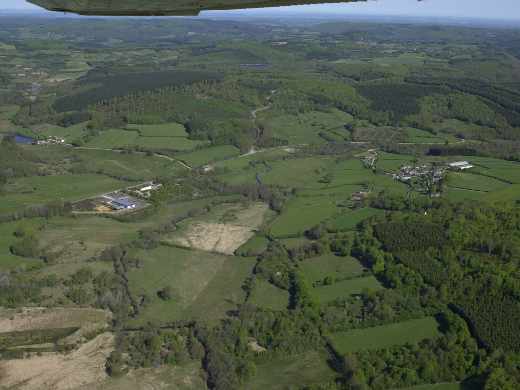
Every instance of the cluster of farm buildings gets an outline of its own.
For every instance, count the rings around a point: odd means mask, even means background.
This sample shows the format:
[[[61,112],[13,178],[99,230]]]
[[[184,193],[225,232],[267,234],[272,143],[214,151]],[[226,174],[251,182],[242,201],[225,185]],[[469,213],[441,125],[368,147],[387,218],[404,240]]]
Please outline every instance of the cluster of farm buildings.
[[[406,165],[401,167],[398,173],[392,174],[393,178],[402,182],[408,182],[415,178],[430,175],[435,183],[442,180],[447,170],[460,171],[464,171],[475,167],[467,161],[459,161],[446,164],[445,166],[433,166],[424,164],[419,166]]]
[[[140,185],[121,190],[116,191],[98,196],[98,197],[82,201],[76,204],[76,211],[85,212],[90,212],[105,213],[116,212],[135,211],[146,207],[150,204],[145,200],[151,197],[152,192],[156,191],[162,187],[162,184],[149,181]]]

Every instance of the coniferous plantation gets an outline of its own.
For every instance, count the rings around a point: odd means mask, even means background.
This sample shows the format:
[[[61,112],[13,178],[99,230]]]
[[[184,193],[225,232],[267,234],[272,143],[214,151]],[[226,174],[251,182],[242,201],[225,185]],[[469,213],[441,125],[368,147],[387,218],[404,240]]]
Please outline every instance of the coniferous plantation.
[[[520,388],[520,29],[476,25],[472,27],[388,22],[263,19],[254,20],[57,18],[53,16],[0,15],[0,387],[23,389],[234,389],[362,390],[431,389],[512,390]]]

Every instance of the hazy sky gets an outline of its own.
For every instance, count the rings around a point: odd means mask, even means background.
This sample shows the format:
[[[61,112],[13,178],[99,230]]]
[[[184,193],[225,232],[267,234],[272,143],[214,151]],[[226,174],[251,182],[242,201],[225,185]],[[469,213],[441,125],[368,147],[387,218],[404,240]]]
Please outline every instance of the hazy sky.
[[[366,3],[365,2],[340,5],[316,5],[296,7],[291,7],[291,12],[306,13],[325,13],[329,12],[359,15],[392,15],[415,16],[440,16],[463,17],[491,18],[500,19],[515,19],[520,20],[520,0],[424,0],[420,2],[416,0],[371,0]],[[28,3],[24,0],[0,0],[0,9],[35,9],[36,7]],[[250,13],[263,11],[247,11]]]

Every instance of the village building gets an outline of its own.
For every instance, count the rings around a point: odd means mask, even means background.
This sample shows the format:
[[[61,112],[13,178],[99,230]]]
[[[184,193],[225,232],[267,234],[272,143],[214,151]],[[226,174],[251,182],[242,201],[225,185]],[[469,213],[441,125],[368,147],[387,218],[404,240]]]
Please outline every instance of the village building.
[[[459,162],[455,162],[448,164],[448,165],[450,169],[455,170],[461,171],[473,168],[474,166],[467,161],[457,161]]]

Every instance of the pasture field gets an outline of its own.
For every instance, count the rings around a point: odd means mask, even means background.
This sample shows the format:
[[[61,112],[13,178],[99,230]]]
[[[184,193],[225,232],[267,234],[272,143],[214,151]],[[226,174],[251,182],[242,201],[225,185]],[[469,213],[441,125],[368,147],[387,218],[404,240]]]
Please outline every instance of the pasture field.
[[[476,172],[480,172],[485,175],[487,175],[516,184],[520,184],[520,163],[516,162],[483,157],[469,157],[472,164],[476,165]]]
[[[142,324],[151,321],[162,323],[175,320],[196,318],[211,321],[215,321],[224,316],[226,312],[242,302],[245,296],[241,286],[244,281],[250,274],[255,263],[255,259],[243,258],[236,258],[215,254],[166,246],[161,246],[152,250],[143,250],[136,252],[135,256],[143,260],[143,267],[139,269],[134,269],[129,272],[129,284],[131,293],[136,297],[144,294],[150,299],[150,303],[143,309],[135,322]],[[169,285],[173,290],[173,296],[171,300],[165,301],[156,296],[158,291]]]
[[[288,291],[279,288],[265,280],[257,278],[255,281],[254,287],[248,300],[248,302],[264,309],[277,310],[283,310],[287,309],[289,302],[289,295]]]
[[[193,151],[189,153],[181,154],[177,155],[177,158],[189,165],[193,167],[198,167],[210,163],[238,156],[239,154],[239,149],[233,146],[229,145],[225,145],[221,146],[214,146]]]
[[[285,358],[277,358],[265,363],[259,363],[257,366],[257,373],[247,384],[247,389],[256,390],[272,389],[275,390],[284,390],[293,386],[303,387],[326,382],[333,381],[337,375],[333,369],[328,366],[327,359],[328,357],[325,351],[311,351],[300,355],[292,356]]]
[[[325,303],[333,301],[339,298],[345,298],[351,295],[359,294],[366,290],[377,290],[383,288],[374,276],[366,276],[342,281],[331,284],[333,285],[316,287],[311,290],[311,294],[317,303]]]
[[[323,185],[317,182],[323,173],[324,174],[327,168],[330,163],[330,159],[318,157],[310,157],[306,158],[301,158],[282,160],[278,160],[268,164],[264,172],[260,172],[260,178],[261,182],[270,185],[276,185],[294,188],[309,188],[322,187]]]
[[[162,124],[145,125],[139,124],[131,124],[127,126],[128,129],[135,130],[143,137],[162,137],[160,138],[179,137],[185,138],[189,136],[185,128],[182,124],[176,123],[166,123]]]
[[[7,185],[6,190],[4,195],[0,196],[0,214],[12,212],[28,206],[48,203],[55,201],[76,201],[118,189],[128,186],[128,184],[106,176],[91,174],[76,175],[66,174],[68,175],[26,177],[17,179]]]
[[[468,173],[450,172],[448,179],[448,186],[461,189],[484,192],[491,192],[506,189],[508,186],[508,184],[493,178],[486,176],[480,175],[473,173]]]
[[[266,118],[261,117],[272,130],[274,135],[279,138],[287,140],[289,145],[310,144],[321,144],[327,141],[319,135],[321,133],[328,133],[332,131],[337,134],[341,134],[347,141],[350,137],[349,132],[345,129],[345,125],[351,123],[353,119],[350,115],[338,110],[332,110],[329,112],[314,111],[297,115],[281,115],[273,116],[267,111],[265,115]]]
[[[237,173],[241,170],[247,169],[251,163],[262,161],[268,161],[288,156],[287,148],[280,147],[276,148],[262,150],[259,150],[252,154],[241,155],[237,158],[227,160],[219,161],[214,164],[216,168],[221,168],[233,171],[233,173]]]
[[[269,241],[265,236],[261,235],[256,235],[250,239],[245,243],[237,249],[235,253],[240,256],[256,256],[263,252],[267,248]]]
[[[54,262],[61,263],[80,263],[99,256],[104,249],[121,243],[128,242],[138,237],[138,230],[148,225],[144,222],[130,223],[119,222],[114,219],[88,215],[84,215],[76,218],[66,217],[57,217],[49,220],[39,236],[42,249],[45,253],[53,254]]]
[[[318,181],[324,175],[331,161],[330,159],[319,157],[309,157],[307,158],[289,158],[284,160],[266,161],[253,167],[249,167],[236,172],[227,173],[221,176],[223,180],[230,184],[238,184],[255,183],[259,182],[269,185],[276,185],[293,188],[320,188],[324,185]]]
[[[344,257],[336,256],[333,254],[328,254],[314,258],[306,259],[302,261],[300,267],[306,279],[311,283],[322,281],[327,277],[332,277],[333,279],[342,278],[354,278],[363,274],[364,270],[363,266],[359,262],[359,261],[351,257]]]
[[[448,135],[442,134],[435,135],[427,131],[414,128],[405,128],[406,138],[405,142],[409,143],[426,144],[444,144],[446,141],[450,142],[454,142],[457,140],[453,137]]]
[[[486,194],[483,198],[488,201],[495,202],[504,202],[513,201],[517,202],[520,201],[520,184],[513,184],[505,189]]]
[[[84,134],[86,126],[86,123],[80,123],[75,125],[67,127],[63,127],[52,125],[47,125],[37,128],[37,135],[42,135],[48,137],[52,136],[62,138],[68,143],[76,142],[81,139]]]
[[[17,269],[28,269],[42,266],[41,260],[37,259],[33,259],[17,256],[11,253],[10,247],[19,239],[15,237],[15,231],[21,228],[27,231],[33,231],[35,232],[45,224],[42,219],[26,219],[23,220],[5,223],[0,223],[0,270],[5,271]]]
[[[505,194],[514,195],[515,191],[511,192],[510,188],[516,188],[504,182],[494,178],[469,172],[468,173],[450,172],[448,177],[447,188],[445,195],[449,200],[454,201],[473,200],[496,199],[495,194]]]
[[[355,329],[348,331],[335,333],[329,336],[334,349],[341,355],[367,349],[382,349],[396,345],[400,345],[408,343],[416,343],[424,339],[435,338],[440,334],[437,321],[432,317],[427,317],[420,319],[412,320],[364,329]]]
[[[106,149],[129,147],[133,145],[137,144],[137,140],[139,136],[139,132],[132,130],[110,129],[103,131],[98,135],[89,141],[85,146],[89,147],[102,148],[108,148]]]
[[[144,181],[149,179],[158,175],[163,176],[176,175],[178,172],[187,170],[175,162],[169,161],[168,159],[155,156],[147,156],[143,154],[131,153],[119,153],[111,151],[75,149],[74,152],[81,160],[81,164],[84,164],[90,170],[103,173],[112,176],[119,176],[134,180]]]
[[[205,142],[189,140],[187,137],[173,136],[169,137],[155,136],[141,136],[139,130],[130,128],[132,130],[113,129],[102,131],[99,135],[95,137],[86,144],[87,147],[112,149],[132,147],[141,147],[147,149],[168,149],[178,151],[188,151],[205,144]]]
[[[273,236],[281,238],[286,237],[301,236],[305,231],[335,215],[339,211],[334,199],[329,197],[323,197],[297,197],[289,201],[280,215],[274,221],[270,226],[270,231]]]
[[[340,214],[332,219],[329,224],[334,230],[341,231],[346,231],[355,229],[359,223],[373,216],[384,214],[384,211],[367,207],[362,208]]]
[[[377,168],[378,168],[386,172],[394,172],[399,170],[402,165],[412,164],[415,158],[414,156],[405,155],[388,153],[384,152],[381,152],[377,154],[379,157],[377,163]]]

